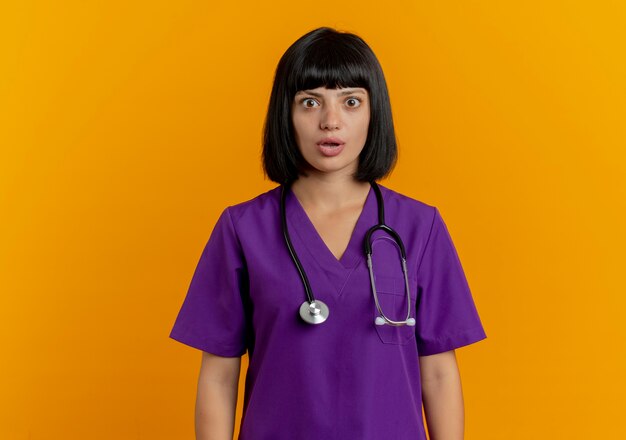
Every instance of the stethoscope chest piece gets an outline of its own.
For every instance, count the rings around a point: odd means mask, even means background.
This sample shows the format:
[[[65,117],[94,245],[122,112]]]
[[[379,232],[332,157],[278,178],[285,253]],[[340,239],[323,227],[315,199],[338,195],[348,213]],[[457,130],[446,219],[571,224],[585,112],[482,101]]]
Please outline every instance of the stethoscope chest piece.
[[[306,301],[300,306],[299,313],[302,319],[306,322],[310,324],[318,324],[324,322],[328,318],[329,314],[329,309],[327,305],[318,299],[316,299],[310,303]]]

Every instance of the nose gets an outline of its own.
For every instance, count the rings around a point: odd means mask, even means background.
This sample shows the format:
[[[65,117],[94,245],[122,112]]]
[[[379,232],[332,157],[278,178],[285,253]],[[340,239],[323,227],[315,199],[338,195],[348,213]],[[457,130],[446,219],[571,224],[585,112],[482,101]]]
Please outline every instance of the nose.
[[[332,105],[328,105],[325,110],[322,114],[321,121],[321,128],[324,129],[330,128],[333,129],[339,128],[340,124],[340,120],[339,111]]]

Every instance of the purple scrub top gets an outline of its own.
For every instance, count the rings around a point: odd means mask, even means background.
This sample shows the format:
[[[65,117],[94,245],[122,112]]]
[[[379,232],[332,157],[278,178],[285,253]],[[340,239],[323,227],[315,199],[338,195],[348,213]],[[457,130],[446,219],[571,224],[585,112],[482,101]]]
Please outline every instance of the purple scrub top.
[[[378,221],[376,193],[371,187],[346,250],[339,261],[328,249],[292,191],[287,191],[286,214],[292,244],[307,274],[314,296],[327,304],[330,311],[328,319],[319,325],[306,324],[299,316],[298,309],[306,299],[305,289],[282,235],[280,211],[280,185],[250,200],[224,208],[201,255],[186,296],[170,334],[171,338],[195,348],[221,356],[231,357],[249,355],[239,440],[381,440],[426,440],[422,411],[419,356],[431,355],[468,345],[486,338],[469,286],[450,235],[438,209],[380,185],[385,207],[385,222],[401,236],[406,249],[411,302],[411,316],[416,318],[416,327],[375,326],[374,321],[377,314],[364,253],[364,234]],[[373,235],[373,264],[379,303],[390,320],[404,320],[408,311],[399,249],[385,232],[378,230]]]

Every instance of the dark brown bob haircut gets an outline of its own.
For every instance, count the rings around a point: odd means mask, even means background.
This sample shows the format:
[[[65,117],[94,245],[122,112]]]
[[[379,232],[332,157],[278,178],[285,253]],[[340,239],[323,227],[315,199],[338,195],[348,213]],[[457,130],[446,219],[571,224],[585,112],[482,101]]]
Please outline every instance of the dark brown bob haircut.
[[[354,179],[361,181],[373,181],[388,176],[397,161],[397,145],[388,90],[380,63],[371,49],[359,36],[327,27],[321,27],[307,33],[294,42],[282,56],[277,66],[263,131],[263,144],[262,161],[265,174],[271,180],[280,184],[292,182],[305,173],[306,161],[298,149],[292,119],[291,106],[297,92],[323,86],[330,89],[352,87],[362,87],[368,91],[370,103],[370,119],[367,138],[359,159],[359,164]]]

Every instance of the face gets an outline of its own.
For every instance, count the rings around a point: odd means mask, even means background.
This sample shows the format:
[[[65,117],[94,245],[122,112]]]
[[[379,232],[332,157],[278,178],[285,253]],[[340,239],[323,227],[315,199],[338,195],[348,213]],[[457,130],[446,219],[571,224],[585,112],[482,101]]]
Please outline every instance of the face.
[[[314,89],[297,92],[292,105],[292,119],[298,148],[308,164],[307,173],[339,173],[352,175],[358,169],[358,159],[367,138],[370,116],[369,94],[365,88],[345,88],[329,89],[322,87]]]

